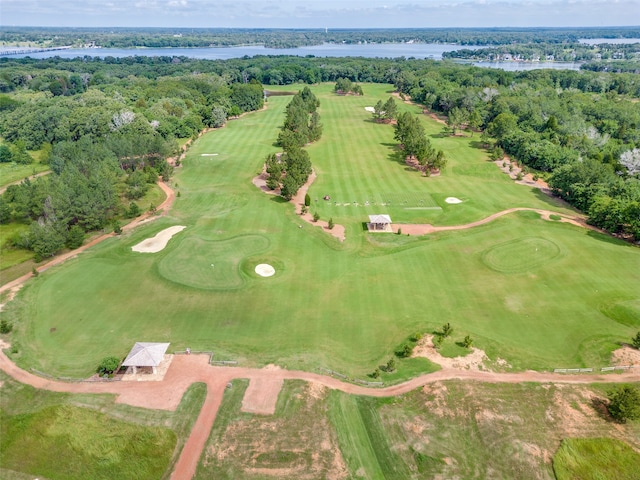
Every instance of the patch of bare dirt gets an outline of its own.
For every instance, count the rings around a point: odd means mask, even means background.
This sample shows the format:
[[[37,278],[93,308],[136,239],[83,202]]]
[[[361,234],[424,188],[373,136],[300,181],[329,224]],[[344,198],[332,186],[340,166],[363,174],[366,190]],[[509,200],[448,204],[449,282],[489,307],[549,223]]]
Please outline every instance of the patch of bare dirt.
[[[245,412],[264,415],[273,415],[275,412],[278,396],[284,381],[282,378],[252,378],[243,398],[241,410]]]
[[[444,417],[447,412],[452,413],[448,410],[447,399],[447,387],[441,382],[437,382],[423,386],[423,391],[427,397],[427,401],[425,402],[425,406],[428,411],[440,417]]]
[[[630,345],[625,344],[620,348],[612,352],[611,361],[612,365],[621,366],[640,365],[640,350],[635,348]]]
[[[438,352],[433,343],[433,335],[425,335],[418,343],[414,349],[412,357],[423,357],[446,368],[461,370],[476,370],[487,371],[487,367],[484,363],[488,358],[483,350],[478,348],[472,347],[470,353],[463,357],[458,357],[452,358],[444,357]]]

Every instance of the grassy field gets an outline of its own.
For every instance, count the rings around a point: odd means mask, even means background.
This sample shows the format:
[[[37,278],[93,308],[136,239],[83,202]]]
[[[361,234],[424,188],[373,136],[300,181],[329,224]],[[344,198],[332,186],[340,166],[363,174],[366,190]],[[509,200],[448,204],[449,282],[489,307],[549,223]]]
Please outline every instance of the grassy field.
[[[461,339],[468,334],[493,359],[502,358],[519,370],[608,365],[610,352],[640,328],[640,250],[619,241],[578,227],[542,220],[535,212],[515,213],[475,229],[415,237],[364,233],[361,226],[369,213],[389,213],[394,220],[450,225],[474,221],[506,208],[524,206],[569,211],[536,190],[512,182],[475,147],[476,138],[441,136],[442,125],[420,115],[436,148],[444,148],[450,163],[440,177],[425,178],[405,168],[393,149],[393,127],[374,123],[364,108],[389,97],[391,87],[366,85],[364,97],[336,97],[327,84],[314,88],[320,99],[324,133],[321,140],[308,148],[319,177],[311,189],[314,210],[346,226],[347,240],[342,244],[318,228],[302,222],[282,199],[263,194],[251,184],[268,153],[279,151],[274,145],[289,97],[270,97],[267,110],[250,114],[196,140],[172,182],[181,193],[169,215],[109,241],[29,282],[3,314],[16,326],[13,339],[22,346],[13,357],[19,364],[59,375],[86,376],[105,355],[124,356],[135,341],[168,341],[173,349],[214,350],[218,356],[240,360],[242,365],[275,364],[309,370],[322,366],[361,378],[385,362],[408,336],[415,332],[430,332],[449,321]],[[161,253],[149,254],[131,252],[131,246],[174,224],[187,226]],[[278,272],[271,278],[259,278],[253,270],[257,263],[270,263]],[[406,364],[392,381],[418,374],[420,370]],[[464,201],[455,206],[442,202],[449,195]]]
[[[0,478],[21,479],[26,474],[52,479],[97,479],[136,478],[154,480],[161,478],[176,459],[175,454],[186,440],[204,400],[206,389],[203,384],[192,384],[175,412],[141,409],[113,403],[114,397],[110,395],[72,395],[39,390],[19,384],[0,371],[2,390],[0,397]]]
[[[623,442],[608,438],[576,438],[563,441],[553,460],[553,467],[557,480],[570,480],[578,478],[584,480],[595,480],[611,478],[622,480],[631,480],[636,479],[640,470],[640,454]]]
[[[396,398],[380,399],[352,396],[295,381],[286,381],[274,416],[265,416],[239,412],[246,383],[236,381],[225,397],[201,460],[196,478],[235,478],[258,479],[278,477],[282,479],[309,478],[415,479],[457,478],[528,479],[552,480],[559,463],[572,466],[583,461],[586,469],[594,446],[600,454],[601,476],[574,476],[581,471],[572,469],[573,476],[557,478],[633,478],[637,471],[637,454],[631,448],[640,449],[640,424],[617,425],[601,414],[594,399],[605,398],[599,387],[575,386],[485,384],[453,381],[437,383]]]
[[[48,170],[50,166],[36,162],[31,164],[25,165],[13,163],[0,163],[0,188],[10,184],[24,179],[31,176]]]

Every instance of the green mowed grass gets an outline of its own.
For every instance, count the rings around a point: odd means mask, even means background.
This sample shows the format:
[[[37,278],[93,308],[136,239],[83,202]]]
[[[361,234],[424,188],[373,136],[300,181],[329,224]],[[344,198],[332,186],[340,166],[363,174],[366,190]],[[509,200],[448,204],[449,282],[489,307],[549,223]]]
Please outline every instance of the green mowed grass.
[[[445,149],[451,162],[440,177],[424,178],[397,161],[392,146],[393,127],[373,123],[364,108],[388,97],[390,87],[367,85],[365,97],[336,97],[325,84],[315,89],[322,103],[323,139],[308,148],[319,178],[310,191],[323,215],[347,226],[347,240],[342,244],[320,229],[300,221],[289,204],[259,191],[251,182],[273,147],[289,97],[270,97],[268,109],[245,116],[195,142],[173,181],[181,193],[169,215],[98,245],[89,252],[30,281],[3,314],[14,324],[20,351],[12,356],[19,364],[62,375],[84,376],[92,372],[105,355],[125,356],[134,341],[168,341],[174,349],[210,350],[248,365],[276,363],[292,368],[313,369],[322,366],[361,378],[386,361],[412,332],[431,332],[449,321],[461,339],[467,334],[494,359],[501,356],[517,369],[607,365],[610,352],[635,333],[633,321],[640,295],[640,251],[617,240],[569,225],[541,220],[535,212],[515,213],[474,229],[417,237],[365,234],[361,227],[368,213],[388,213],[400,219],[447,224],[466,223],[513,206],[553,208],[553,200],[515,183],[484,159],[484,152],[470,147],[471,137],[438,137],[442,126],[423,117],[437,147]],[[172,225],[187,225],[159,254],[132,253],[132,246]],[[394,194],[393,199],[419,204],[385,211],[369,206],[333,206],[340,198],[363,201]],[[455,165],[475,169],[495,168],[493,176],[457,175]],[[257,263],[271,263],[277,270],[274,277],[260,278],[252,271]],[[389,382],[420,372],[410,363]],[[449,195],[463,199],[462,205],[448,205],[442,201]],[[443,210],[424,210],[419,201],[437,203]],[[320,200],[325,193],[333,198],[331,202]]]
[[[42,164],[38,162],[26,165],[13,163],[0,163],[0,188],[26,178],[49,169],[49,165]]]
[[[23,478],[24,474],[52,479],[117,478],[159,479],[175,461],[177,448],[183,445],[202,405],[207,389],[203,384],[195,384],[189,388],[175,412],[149,410],[114,404],[114,395],[67,394],[38,390],[16,382],[2,373],[0,377],[3,392],[0,398],[0,478]]]
[[[640,471],[640,454],[632,449],[629,445],[621,441],[609,438],[573,438],[564,440],[553,458],[553,467],[557,480],[571,480],[575,479],[590,480],[610,479],[629,480],[637,479]]]

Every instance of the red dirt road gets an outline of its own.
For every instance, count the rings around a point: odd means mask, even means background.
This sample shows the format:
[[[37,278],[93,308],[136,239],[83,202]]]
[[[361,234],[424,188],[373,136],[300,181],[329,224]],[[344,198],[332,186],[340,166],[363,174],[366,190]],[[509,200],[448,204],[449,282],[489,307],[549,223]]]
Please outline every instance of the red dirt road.
[[[195,473],[200,456],[210,433],[227,384],[235,379],[244,378],[270,386],[286,379],[297,379],[321,384],[329,388],[340,390],[347,393],[380,397],[400,395],[433,382],[454,379],[495,383],[514,383],[529,382],[583,384],[598,382],[605,383],[640,382],[640,372],[627,372],[619,374],[590,374],[570,375],[534,372],[508,373],[496,373],[481,371],[463,371],[447,369],[417,377],[401,384],[375,389],[343,382],[335,378],[304,371],[292,371],[276,368],[255,369],[238,367],[222,367],[209,365],[207,355],[183,355],[175,356],[163,382],[98,382],[66,383],[38,377],[19,368],[8,359],[4,353],[0,351],[0,368],[17,381],[37,388],[55,391],[75,393],[111,393],[117,395],[116,402],[151,409],[175,410],[187,388],[194,382],[204,382],[207,387],[207,395],[201,412],[175,466],[171,478],[176,480],[191,479]]]

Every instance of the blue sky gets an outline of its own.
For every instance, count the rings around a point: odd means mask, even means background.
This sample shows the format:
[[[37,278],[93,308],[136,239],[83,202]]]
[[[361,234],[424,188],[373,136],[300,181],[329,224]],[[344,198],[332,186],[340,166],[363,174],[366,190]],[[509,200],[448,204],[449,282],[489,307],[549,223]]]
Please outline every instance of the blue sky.
[[[545,26],[623,26],[640,24],[640,0],[322,0],[271,0],[267,1],[245,0],[0,0],[0,25],[60,26],[191,27],[336,28],[469,27],[515,26],[520,27]]]

